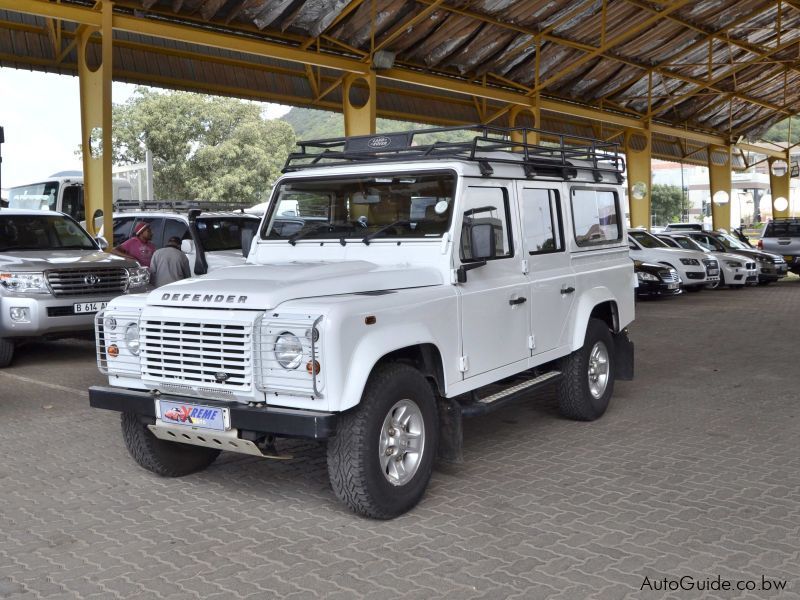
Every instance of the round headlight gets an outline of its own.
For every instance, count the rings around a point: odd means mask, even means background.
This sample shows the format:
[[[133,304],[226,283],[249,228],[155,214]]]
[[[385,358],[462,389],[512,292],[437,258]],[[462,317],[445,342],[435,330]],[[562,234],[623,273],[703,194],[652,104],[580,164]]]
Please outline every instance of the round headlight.
[[[140,352],[140,341],[138,324],[132,323],[127,326],[125,333],[125,341],[127,348],[133,355],[138,356]]]
[[[289,332],[284,332],[278,336],[274,349],[276,359],[281,366],[285,369],[294,369],[298,368],[302,361],[303,355],[303,349],[302,344],[298,337]]]

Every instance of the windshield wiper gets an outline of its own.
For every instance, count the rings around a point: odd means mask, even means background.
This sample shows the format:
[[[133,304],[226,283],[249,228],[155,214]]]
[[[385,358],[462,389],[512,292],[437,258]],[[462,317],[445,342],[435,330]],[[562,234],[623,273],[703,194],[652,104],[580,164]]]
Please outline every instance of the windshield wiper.
[[[392,228],[399,225],[409,226],[411,221],[405,220],[398,220],[394,222],[386,225],[373,232],[366,235],[361,240],[365,245],[369,245],[372,240],[379,235]]]
[[[323,224],[316,227],[309,229],[305,231],[301,230],[292,235],[288,239],[289,243],[294,246],[297,241],[309,235],[323,231],[325,229],[330,229],[330,224]]]

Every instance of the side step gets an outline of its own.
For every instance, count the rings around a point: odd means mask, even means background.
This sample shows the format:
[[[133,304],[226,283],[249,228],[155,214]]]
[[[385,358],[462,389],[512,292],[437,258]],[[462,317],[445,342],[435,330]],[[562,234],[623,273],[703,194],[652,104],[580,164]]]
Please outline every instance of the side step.
[[[466,417],[472,417],[486,414],[507,405],[532,392],[545,387],[560,380],[563,374],[559,371],[555,370],[540,375],[481,398],[473,392],[473,401],[461,405],[461,416]]]

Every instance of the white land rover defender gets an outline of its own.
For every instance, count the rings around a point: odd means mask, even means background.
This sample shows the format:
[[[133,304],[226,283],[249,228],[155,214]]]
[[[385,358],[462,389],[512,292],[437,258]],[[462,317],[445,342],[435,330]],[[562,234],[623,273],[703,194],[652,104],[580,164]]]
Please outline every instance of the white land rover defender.
[[[594,420],[606,411],[616,380],[633,377],[633,347],[624,329],[634,319],[633,272],[629,257],[621,198],[624,165],[614,145],[585,139],[575,146],[522,144],[529,131],[476,127],[471,142],[418,144],[421,131],[300,143],[300,151],[290,155],[244,265],[225,268],[203,277],[175,283],[143,296],[117,298],[96,321],[99,368],[108,375],[110,387],[91,387],[90,405],[122,412],[122,435],[133,458],[143,467],[163,476],[181,476],[206,468],[224,450],[274,458],[276,437],[326,438],[329,474],[334,493],[358,514],[388,519],[412,508],[425,492],[436,455],[446,460],[461,460],[461,419],[490,411],[546,385],[556,384],[561,413],[571,419]]]

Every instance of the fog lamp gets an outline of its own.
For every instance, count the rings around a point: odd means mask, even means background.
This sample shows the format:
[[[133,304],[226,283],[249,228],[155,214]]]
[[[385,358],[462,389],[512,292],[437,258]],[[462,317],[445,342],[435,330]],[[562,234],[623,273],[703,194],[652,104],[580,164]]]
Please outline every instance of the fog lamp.
[[[30,322],[30,309],[27,307],[10,307],[10,317],[12,321],[19,322]]]

